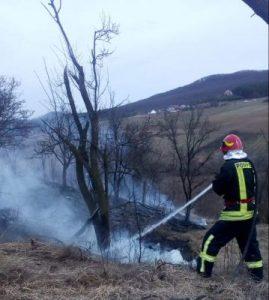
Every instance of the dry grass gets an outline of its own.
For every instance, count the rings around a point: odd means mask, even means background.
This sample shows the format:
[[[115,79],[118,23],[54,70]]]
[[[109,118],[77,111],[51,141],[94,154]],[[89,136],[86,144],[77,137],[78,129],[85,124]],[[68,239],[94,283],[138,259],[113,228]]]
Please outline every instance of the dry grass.
[[[223,250],[220,254],[219,261],[216,267],[214,278],[210,280],[201,278],[193,271],[187,268],[157,262],[153,265],[142,264],[124,265],[108,262],[104,263],[97,257],[90,256],[75,247],[60,247],[34,242],[36,243],[18,243],[0,244],[0,299],[19,299],[23,300],[38,299],[171,299],[222,299],[268,299],[268,284],[266,280],[256,285],[243,273],[232,283],[230,279],[230,271],[236,260],[234,249],[235,245],[230,245],[229,255]],[[268,226],[259,226],[260,242],[266,266],[266,278],[268,279]],[[204,231],[197,232],[190,234],[194,247],[199,247]]]
[[[204,111],[205,115],[209,117],[210,121],[215,122],[218,124],[221,124],[221,129],[219,133],[222,134],[222,132],[227,135],[227,131],[236,130],[240,132],[244,132],[257,133],[262,128],[267,135],[268,131],[268,102],[263,99],[257,99],[257,101],[251,101],[247,103],[240,101],[233,101],[229,103],[228,102],[223,106],[206,108]],[[148,114],[141,116],[135,116],[128,118],[128,121],[137,122],[141,122],[149,118]],[[155,115],[150,115],[150,118],[153,123],[159,122],[162,117],[162,114],[157,114]]]

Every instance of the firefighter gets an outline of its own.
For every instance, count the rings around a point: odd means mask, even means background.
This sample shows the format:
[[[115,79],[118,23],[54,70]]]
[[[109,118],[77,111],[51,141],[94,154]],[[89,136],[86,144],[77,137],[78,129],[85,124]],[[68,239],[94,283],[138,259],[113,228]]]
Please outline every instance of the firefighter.
[[[206,234],[203,240],[201,251],[197,260],[197,272],[204,277],[210,277],[219,250],[235,237],[242,254],[249,238],[253,220],[255,205],[255,200],[256,176],[254,167],[252,162],[248,159],[247,155],[243,150],[243,146],[242,142],[238,136],[234,134],[229,134],[224,139],[221,148],[225,162],[221,168],[219,173],[213,181],[213,191],[224,198],[225,206],[220,215],[220,218]],[[261,281],[263,277],[263,264],[257,239],[256,225],[250,239],[248,248],[245,256],[244,261],[252,278],[257,281]]]

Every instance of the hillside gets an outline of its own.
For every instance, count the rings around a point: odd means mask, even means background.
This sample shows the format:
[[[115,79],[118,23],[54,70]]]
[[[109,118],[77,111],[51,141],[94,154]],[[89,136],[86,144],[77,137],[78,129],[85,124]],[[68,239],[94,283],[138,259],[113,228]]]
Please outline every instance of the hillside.
[[[154,109],[155,110],[164,109],[173,105],[181,105],[183,104],[188,105],[203,102],[208,102],[225,99],[246,98],[246,94],[249,94],[253,99],[253,95],[257,95],[254,97],[263,97],[266,93],[268,96],[268,71],[265,70],[261,71],[241,71],[229,74],[221,74],[208,76],[200,79],[188,85],[181,87],[159,94],[153,96],[149,98],[128,104],[119,107],[119,112],[124,115],[128,116],[147,113]],[[227,90],[234,91],[234,95],[229,97],[229,96],[225,98],[224,93]],[[258,95],[254,92],[258,90]],[[250,86],[252,90],[248,90]]]
[[[252,283],[243,269],[233,283],[230,276],[238,260],[237,251],[237,245],[231,245],[222,250],[218,258],[214,276],[211,280],[201,278],[193,271],[186,267],[168,264],[158,261],[153,264],[120,264],[112,262],[103,261],[98,257],[82,251],[77,248],[52,245],[36,241],[21,243],[12,243],[0,244],[0,298],[4,300],[18,299],[22,300],[55,299],[98,299],[102,300],[109,299],[146,299],[193,300],[212,299],[216,300],[229,299],[268,299],[268,259],[267,255],[268,227],[264,225],[258,225],[262,253],[265,260],[265,280],[258,284]],[[193,236],[193,240],[200,239],[204,232],[200,231],[199,235]]]

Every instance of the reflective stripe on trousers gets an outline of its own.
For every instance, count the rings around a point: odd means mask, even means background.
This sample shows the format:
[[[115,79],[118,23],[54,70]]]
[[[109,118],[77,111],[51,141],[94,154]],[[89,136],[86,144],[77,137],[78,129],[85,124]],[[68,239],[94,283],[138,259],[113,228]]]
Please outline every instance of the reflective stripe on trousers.
[[[261,260],[258,261],[250,262],[245,261],[246,264],[249,269],[260,268],[264,267],[263,266],[263,261]]]
[[[212,262],[212,263],[216,261],[216,257],[214,256],[209,255],[207,252],[209,245],[212,241],[214,239],[214,235],[211,234],[207,239],[204,244],[204,246],[201,252],[200,252],[201,264],[200,272],[204,273],[203,272],[205,271],[205,267],[204,263],[205,261]]]

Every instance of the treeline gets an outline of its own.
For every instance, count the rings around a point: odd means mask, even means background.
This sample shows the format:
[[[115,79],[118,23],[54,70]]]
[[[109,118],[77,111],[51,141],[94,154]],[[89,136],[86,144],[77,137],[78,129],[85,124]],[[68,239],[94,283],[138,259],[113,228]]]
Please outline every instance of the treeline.
[[[235,88],[232,91],[234,95],[244,99],[255,98],[268,97],[269,91],[268,86],[268,82],[260,82],[262,83],[257,83],[242,85]]]
[[[232,93],[229,95],[224,95],[224,94],[212,97],[201,99],[197,102],[198,106],[205,107],[212,107],[220,105],[220,103],[226,102],[237,101],[246,99],[263,98],[267,97],[268,99],[269,92],[268,83],[269,82],[266,81],[262,82],[257,82],[250,84],[246,84],[240,85],[231,90]]]

